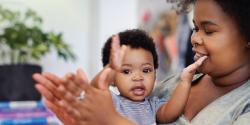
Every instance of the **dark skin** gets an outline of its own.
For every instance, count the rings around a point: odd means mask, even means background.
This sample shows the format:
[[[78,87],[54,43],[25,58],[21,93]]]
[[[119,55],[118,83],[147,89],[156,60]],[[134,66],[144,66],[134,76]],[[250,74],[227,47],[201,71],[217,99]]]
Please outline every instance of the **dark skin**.
[[[112,63],[108,65],[89,82],[85,74],[81,69],[77,70],[76,74],[70,73],[66,74],[63,78],[61,78],[51,73],[46,72],[42,74],[35,73],[32,77],[40,84],[36,84],[37,89],[44,97],[44,101],[47,107],[54,112],[61,121],[66,125],[99,125],[101,124],[106,125],[110,125],[114,124],[119,123],[119,125],[134,124],[134,123],[124,118],[117,113],[113,105],[111,96],[108,87],[113,79],[114,73],[113,69],[119,70],[121,59],[123,58],[126,47],[125,46],[119,47],[119,39],[117,35],[112,38],[113,43],[112,46],[112,55],[110,60]],[[76,99],[76,98],[83,89],[86,93],[83,101]],[[84,110],[78,110],[82,108]]]
[[[120,125],[124,122],[125,125],[130,121],[120,116],[114,109],[110,93],[108,90],[108,83],[112,83],[115,69],[119,70],[121,65],[121,60],[125,54],[124,46],[120,47],[119,43],[119,39],[113,39],[114,43],[112,42],[112,54],[110,61],[112,62],[103,69],[90,83],[92,86],[89,85],[85,74],[79,69],[76,74],[66,74],[65,78],[60,78],[52,73],[36,74],[33,76],[36,81],[40,83],[35,86],[41,94],[45,97],[45,102],[48,107],[62,120],[64,124],[76,125],[92,124],[116,124],[116,118]],[[205,56],[194,63],[185,69],[182,74],[178,85],[172,96],[166,104],[162,105],[160,109],[157,112],[157,121],[164,123],[167,122],[173,121],[181,114],[186,103],[187,98],[191,84],[192,78],[194,74],[198,67],[200,67],[207,57]],[[77,95],[78,97],[83,89],[86,93],[83,102],[76,99]],[[106,116],[107,121],[101,117]],[[97,121],[94,119],[102,119]],[[111,123],[110,119],[112,119],[112,123]],[[105,107],[105,110],[102,108]]]
[[[223,87],[219,87],[214,85],[214,82],[212,82],[211,77],[210,77],[206,75],[197,83],[197,85],[191,87],[191,88],[188,100],[184,110],[184,115],[187,119],[191,121],[200,111],[212,102],[220,97],[241,85],[241,84],[236,85],[238,86]]]
[[[238,29],[234,21],[226,14],[220,8],[215,1],[211,0],[206,1],[204,0],[197,0],[195,4],[194,13],[194,20],[195,30],[192,36],[193,49],[196,53],[198,58],[201,55],[207,55],[208,58],[202,67],[199,68],[199,71],[207,74],[200,80],[194,85],[191,88],[188,100],[184,110],[184,115],[187,119],[191,120],[204,108],[215,100],[229,92],[245,83],[249,79],[250,73],[250,56],[249,49],[246,41],[239,31],[234,29]]]
[[[36,74],[33,76],[36,81],[40,83],[35,86],[38,90],[45,98],[46,105],[62,120],[64,124],[68,124],[72,125],[76,124],[79,125],[90,124],[94,125],[103,124],[128,124],[128,123],[135,124],[130,121],[120,116],[114,109],[110,93],[108,90],[108,83],[112,83],[112,78],[114,70],[112,69],[120,69],[121,60],[124,55],[125,50],[119,46],[118,42],[113,42],[117,44],[113,44],[112,42],[112,55],[110,60],[112,63],[106,66],[90,83],[92,86],[89,85],[85,74],[80,70],[77,71],[76,75],[72,74],[67,74],[64,78],[60,78],[53,74],[52,73]],[[187,67],[182,73],[181,78],[177,87],[172,96],[166,104],[162,105],[160,109],[157,112],[157,120],[164,123],[167,122],[174,121],[182,112],[185,105],[192,79],[193,76],[198,67],[200,67],[207,58],[207,56],[202,57],[193,64]],[[85,97],[83,101],[76,100],[76,97],[79,96],[82,90],[85,90]],[[117,39],[113,39],[113,41],[120,41]],[[105,115],[105,119],[101,118]]]
[[[239,29],[232,18],[222,10],[220,6],[214,0],[198,0],[195,2],[194,19],[195,30],[192,36],[193,49],[196,54],[195,59],[196,61],[202,57],[207,56],[207,58],[201,66],[197,70],[206,75],[194,85],[191,88],[183,114],[188,120],[192,120],[202,110],[207,106],[220,97],[240,86],[246,82],[250,77],[250,48],[245,39],[238,29]],[[67,106],[60,104],[50,109],[54,111],[64,123],[69,123],[71,122],[77,125],[83,125],[87,124],[96,125],[100,124],[113,125],[134,125],[134,124],[122,117],[115,111],[113,106],[110,103],[110,95],[106,89],[105,79],[108,78],[108,72],[104,70],[94,78],[91,82],[92,86],[86,84],[79,85],[77,92],[72,91],[74,87],[68,87],[64,89],[71,90],[71,97],[69,94],[64,96],[62,90],[55,90],[53,91],[45,90],[51,88],[44,85],[37,87],[49,102],[57,102],[65,99]],[[74,98],[79,95],[81,89],[85,90],[87,94],[83,102],[74,101]],[[81,75],[81,73],[77,73],[78,78],[82,78],[86,75]],[[61,112],[57,112],[57,108],[69,117],[64,117]],[[91,98],[95,98],[98,94],[98,97],[95,101],[91,102]],[[57,93],[60,93],[57,101],[55,98]],[[88,82],[76,82],[74,83],[90,83]],[[62,82],[58,82],[54,81],[54,83],[64,83]],[[44,81],[38,80],[41,84]],[[43,90],[40,87],[47,87]],[[84,102],[86,100],[91,103]],[[94,86],[100,89],[93,88]],[[106,104],[104,105],[97,105],[99,104]],[[48,79],[48,77],[42,76]],[[99,113],[101,109],[102,113]],[[93,120],[93,116],[95,116]]]

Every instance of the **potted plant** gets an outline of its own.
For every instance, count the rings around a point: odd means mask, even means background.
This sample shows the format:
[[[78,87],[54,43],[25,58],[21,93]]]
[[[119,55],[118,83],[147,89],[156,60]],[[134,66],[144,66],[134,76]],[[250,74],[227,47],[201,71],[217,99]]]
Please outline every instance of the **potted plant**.
[[[75,57],[70,48],[68,44],[66,44],[62,37],[62,33],[49,32],[42,30],[41,26],[42,24],[42,18],[36,14],[33,10],[29,9],[23,13],[4,8],[0,5],[0,101],[7,100],[5,101],[16,100],[39,100],[40,96],[34,88],[34,82],[32,79],[32,74],[36,72],[41,72],[42,68],[38,65],[36,63],[53,49],[55,50],[58,56],[66,61],[71,60],[75,60]]]

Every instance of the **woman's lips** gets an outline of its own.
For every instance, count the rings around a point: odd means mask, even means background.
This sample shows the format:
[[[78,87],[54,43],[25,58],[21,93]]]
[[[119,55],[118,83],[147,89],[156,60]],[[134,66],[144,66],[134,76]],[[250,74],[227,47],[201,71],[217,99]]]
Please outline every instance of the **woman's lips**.
[[[209,55],[203,52],[198,51],[194,46],[192,49],[193,52],[195,52],[194,59],[193,57],[194,61],[196,61],[200,58],[204,56],[208,56]]]
[[[137,86],[137,87],[132,88],[132,93],[137,96],[143,96],[145,92],[145,87],[141,86]]]
[[[194,60],[195,61],[196,61],[200,58],[204,56],[207,56],[207,54],[195,53]]]

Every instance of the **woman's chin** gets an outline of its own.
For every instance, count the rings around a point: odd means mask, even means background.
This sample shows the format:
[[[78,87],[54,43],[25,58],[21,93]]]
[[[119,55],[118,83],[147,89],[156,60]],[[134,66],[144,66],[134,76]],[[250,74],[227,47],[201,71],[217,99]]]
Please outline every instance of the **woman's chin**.
[[[205,74],[209,73],[208,72],[205,67],[199,67],[197,70],[197,72]]]
[[[206,59],[203,63],[197,70],[197,72],[205,74],[207,74],[210,70],[208,67],[210,66],[208,62],[208,59]]]

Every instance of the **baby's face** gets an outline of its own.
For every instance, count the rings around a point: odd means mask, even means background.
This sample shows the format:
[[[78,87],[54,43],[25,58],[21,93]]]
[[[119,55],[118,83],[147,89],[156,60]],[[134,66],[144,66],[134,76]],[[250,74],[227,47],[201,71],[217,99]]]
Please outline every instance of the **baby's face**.
[[[123,96],[134,101],[143,101],[147,95],[148,96],[150,94],[154,86],[155,78],[155,72],[152,54],[148,51],[144,49],[140,48],[137,49],[128,47],[126,50],[126,52],[123,60],[122,63],[121,71],[117,72],[115,76],[115,85],[118,89],[122,96]]]

